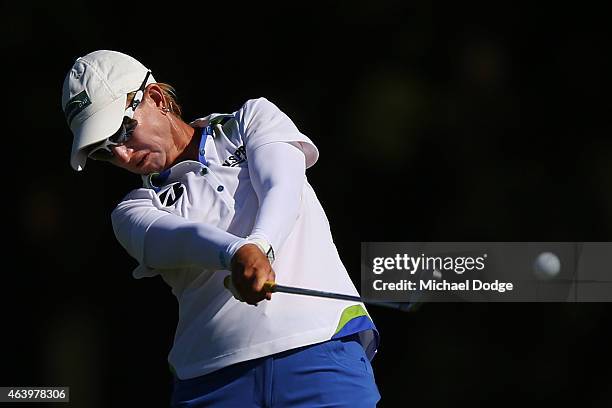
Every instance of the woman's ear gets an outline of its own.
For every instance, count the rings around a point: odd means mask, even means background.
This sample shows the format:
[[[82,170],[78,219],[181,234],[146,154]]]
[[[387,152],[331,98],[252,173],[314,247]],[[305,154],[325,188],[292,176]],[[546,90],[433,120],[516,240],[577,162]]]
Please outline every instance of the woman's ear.
[[[156,107],[161,108],[166,107],[166,103],[164,95],[162,90],[157,84],[153,83],[153,84],[148,85],[145,91],[145,99],[148,99],[149,99],[149,103],[153,103]],[[148,98],[147,97],[148,94]]]

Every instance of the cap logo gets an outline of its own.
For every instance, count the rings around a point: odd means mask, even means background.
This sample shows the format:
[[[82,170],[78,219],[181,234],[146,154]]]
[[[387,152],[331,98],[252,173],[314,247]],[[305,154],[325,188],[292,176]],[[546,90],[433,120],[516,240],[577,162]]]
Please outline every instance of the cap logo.
[[[69,126],[76,115],[77,115],[92,103],[89,98],[85,89],[83,91],[73,97],[66,103],[64,112]]]

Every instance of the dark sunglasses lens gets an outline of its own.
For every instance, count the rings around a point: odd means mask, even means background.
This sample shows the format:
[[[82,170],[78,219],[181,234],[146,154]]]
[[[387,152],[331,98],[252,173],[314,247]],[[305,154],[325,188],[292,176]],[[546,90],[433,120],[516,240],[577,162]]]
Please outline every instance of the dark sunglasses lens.
[[[123,144],[127,142],[138,123],[137,120],[124,117],[122,124],[118,131],[108,139],[101,142],[93,146],[90,150],[89,157],[95,160],[105,161],[109,161],[113,158],[113,154],[110,148],[110,146]],[[106,148],[99,148],[103,145],[109,145]],[[109,144],[108,141],[113,142]]]
[[[136,120],[128,118],[129,117],[124,117],[123,122],[121,126],[117,132],[112,136],[108,139],[114,143],[121,144],[127,142],[138,123]]]

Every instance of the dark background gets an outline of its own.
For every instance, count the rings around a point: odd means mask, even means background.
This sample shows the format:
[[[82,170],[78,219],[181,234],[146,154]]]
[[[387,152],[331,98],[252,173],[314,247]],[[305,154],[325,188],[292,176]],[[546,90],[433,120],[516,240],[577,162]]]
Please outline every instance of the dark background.
[[[177,302],[160,278],[133,280],[130,272],[136,264],[114,239],[108,214],[126,192],[139,184],[139,177],[92,162],[82,174],[69,167],[71,136],[60,108],[62,81],[76,58],[96,49],[112,49],[130,54],[151,68],[157,80],[174,84],[188,120],[215,112],[234,112],[248,99],[264,96],[279,106],[320,149],[320,160],[307,174],[328,214],[338,249],[358,288],[361,241],[610,241],[612,226],[612,141],[610,137],[609,40],[607,13],[587,3],[520,5],[514,2],[493,2],[487,6],[421,1],[304,2],[297,6],[255,2],[249,5],[208,3],[110,4],[70,1],[59,4],[2,3],[0,26],[3,78],[4,225],[0,386],[70,386],[73,407],[167,406],[172,383],[166,362],[174,331]],[[610,359],[610,304],[596,303],[429,303],[413,314],[369,308],[382,336],[381,348],[373,363],[382,397],[380,406],[512,406],[517,405],[607,407],[612,401]]]

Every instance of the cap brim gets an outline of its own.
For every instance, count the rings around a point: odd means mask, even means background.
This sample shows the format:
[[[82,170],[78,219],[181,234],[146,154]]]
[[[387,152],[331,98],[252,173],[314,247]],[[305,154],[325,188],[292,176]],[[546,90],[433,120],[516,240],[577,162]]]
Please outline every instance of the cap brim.
[[[103,140],[115,133],[121,125],[125,109],[127,99],[127,95],[123,95],[104,108],[82,121],[75,118],[71,126],[74,135],[71,156],[71,165],[74,170],[79,171],[83,170],[87,159],[87,154],[83,151],[86,147]]]

